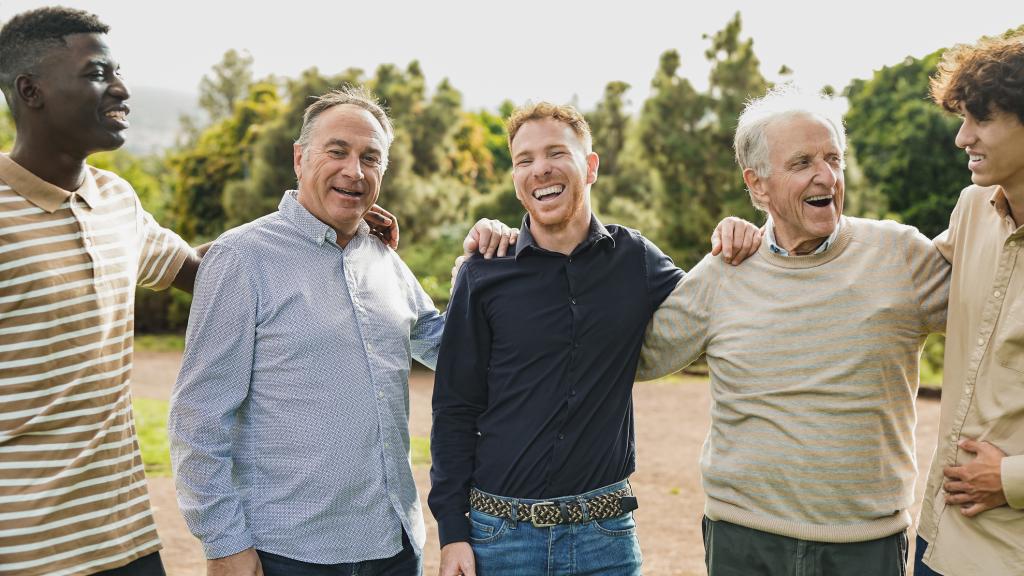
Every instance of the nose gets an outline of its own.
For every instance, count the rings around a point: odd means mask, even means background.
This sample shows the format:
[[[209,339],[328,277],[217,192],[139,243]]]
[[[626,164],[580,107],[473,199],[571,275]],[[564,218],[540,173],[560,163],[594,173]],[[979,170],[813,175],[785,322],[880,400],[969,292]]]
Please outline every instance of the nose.
[[[969,120],[965,118],[960,127],[955,138],[955,142],[956,146],[963,149],[973,144],[976,140],[976,136],[973,125]]]
[[[109,86],[109,92],[116,97],[122,100],[128,100],[131,96],[130,90],[127,84],[119,74],[114,74],[113,79]]]
[[[362,168],[361,160],[357,154],[350,154],[344,160],[341,172],[344,177],[354,181],[359,181],[364,178],[364,174]]]
[[[822,159],[816,163],[814,182],[829,189],[833,188],[836,184],[840,177],[841,166],[835,166],[826,160]]]
[[[532,167],[534,172],[534,176],[538,178],[545,178],[550,175],[552,171],[552,167],[549,161],[545,158],[539,158],[533,162]]]

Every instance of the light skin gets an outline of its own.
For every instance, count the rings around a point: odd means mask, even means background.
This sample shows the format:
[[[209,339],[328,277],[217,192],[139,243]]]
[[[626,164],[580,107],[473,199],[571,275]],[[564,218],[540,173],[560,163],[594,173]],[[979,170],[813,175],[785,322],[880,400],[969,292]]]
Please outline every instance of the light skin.
[[[522,125],[511,144],[514,183],[517,197],[530,215],[530,230],[538,246],[551,251],[569,255],[586,237],[591,220],[590,189],[598,177],[599,157],[569,125],[551,118],[528,121]]]
[[[1001,186],[1005,193],[1014,222],[1020,225],[1024,220],[1024,156],[1020,153],[1024,148],[1024,126],[1016,115],[994,107],[986,120],[977,118],[961,106],[962,123],[955,140],[956,145],[968,154],[968,166],[972,174],[972,182],[980,186]],[[987,510],[1007,504],[1001,477],[1002,460],[1007,455],[992,443],[963,438],[959,443],[960,449],[976,457],[962,466],[948,466],[943,469],[945,500],[948,504],[960,506],[963,516],[973,517]]]
[[[816,117],[802,114],[776,121],[766,128],[771,168],[770,174],[762,178],[751,168],[743,170],[743,178],[751,193],[766,207],[773,220],[777,244],[793,255],[810,254],[833,233],[842,213],[845,187],[842,165],[842,154],[837,136],[826,121]]]

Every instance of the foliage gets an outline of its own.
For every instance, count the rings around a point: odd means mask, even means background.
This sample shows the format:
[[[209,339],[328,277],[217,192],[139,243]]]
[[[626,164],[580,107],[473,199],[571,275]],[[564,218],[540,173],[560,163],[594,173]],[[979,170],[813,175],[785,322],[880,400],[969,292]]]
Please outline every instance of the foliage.
[[[6,152],[10,150],[13,145],[15,137],[15,126],[9,110],[3,102],[3,98],[0,98],[0,151]]]
[[[851,146],[866,180],[886,198],[890,210],[898,214],[903,221],[917,227],[927,236],[935,236],[947,227],[950,213],[956,202],[960,191],[970,179],[963,153],[953,145],[959,122],[957,118],[943,111],[928,99],[929,74],[934,71],[942,51],[937,51],[921,59],[908,57],[901,63],[877,70],[869,80],[855,80],[844,90],[850,105],[846,118]]]
[[[206,111],[211,120],[218,121],[231,115],[234,111],[236,102],[242,99],[248,92],[253,79],[252,69],[253,57],[247,51],[239,52],[231,48],[224,55],[219,63],[214,66],[209,75],[205,75],[200,82],[198,103],[201,108]]]
[[[169,405],[168,401],[144,398],[134,398],[132,404],[136,430],[145,471],[147,475],[151,477],[170,476],[172,472],[167,434],[167,420]]]

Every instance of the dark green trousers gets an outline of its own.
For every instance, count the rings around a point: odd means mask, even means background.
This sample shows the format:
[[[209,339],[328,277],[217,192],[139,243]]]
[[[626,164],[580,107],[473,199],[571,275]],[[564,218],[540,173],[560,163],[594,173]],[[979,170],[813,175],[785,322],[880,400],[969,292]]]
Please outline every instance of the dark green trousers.
[[[905,531],[876,540],[851,543],[826,543],[801,540],[769,533],[722,521],[711,521],[705,517],[702,524],[704,539],[706,564],[709,576],[906,576],[908,541]]]

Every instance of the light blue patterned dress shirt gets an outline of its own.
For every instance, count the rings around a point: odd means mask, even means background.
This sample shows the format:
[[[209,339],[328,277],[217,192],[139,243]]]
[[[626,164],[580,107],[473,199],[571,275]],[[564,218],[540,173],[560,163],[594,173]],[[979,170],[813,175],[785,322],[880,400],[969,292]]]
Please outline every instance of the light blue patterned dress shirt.
[[[409,269],[391,249],[369,234],[365,222],[344,250],[336,244],[336,233],[299,204],[293,190],[286,193],[277,212],[223,234],[205,255],[196,283],[182,367],[172,395],[169,430],[179,504],[190,530],[201,540],[208,558],[224,557],[251,547],[302,561],[323,564],[357,562],[394,556],[401,551],[403,528],[416,548],[421,550],[426,536],[410,463],[408,377],[412,358],[434,368],[444,321]]]
[[[769,250],[776,254],[783,256],[792,256],[788,251],[777,244],[774,229],[774,224],[773,220],[769,215],[765,227],[765,238],[768,243]],[[810,254],[817,254],[824,253],[834,243],[838,237],[842,221],[841,217],[837,222],[836,226],[832,234]]]

